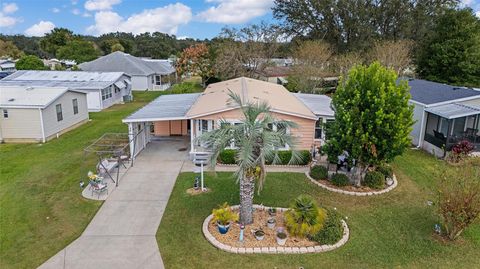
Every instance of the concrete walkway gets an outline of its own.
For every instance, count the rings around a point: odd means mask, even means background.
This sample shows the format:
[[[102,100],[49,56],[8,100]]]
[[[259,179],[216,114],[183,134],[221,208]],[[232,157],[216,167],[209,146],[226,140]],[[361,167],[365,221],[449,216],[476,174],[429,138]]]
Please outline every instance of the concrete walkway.
[[[38,268],[80,268],[84,269],[93,268],[108,269],[137,268],[164,268],[161,256],[156,241],[155,235],[177,177],[182,168],[183,163],[188,159],[188,150],[179,152],[179,149],[188,147],[188,141],[181,139],[173,139],[166,141],[152,141],[148,146],[136,159],[133,167],[129,169],[119,182],[119,186],[110,195],[81,236]]]

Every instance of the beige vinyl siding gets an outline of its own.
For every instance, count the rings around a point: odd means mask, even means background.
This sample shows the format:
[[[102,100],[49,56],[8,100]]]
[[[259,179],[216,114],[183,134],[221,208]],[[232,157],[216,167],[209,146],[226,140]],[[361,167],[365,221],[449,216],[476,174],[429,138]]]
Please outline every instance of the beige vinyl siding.
[[[284,120],[288,120],[294,122],[299,126],[297,128],[290,130],[292,136],[296,137],[298,145],[297,144],[297,149],[304,149],[309,150],[314,143],[315,120],[293,116],[285,114],[277,113],[272,113],[274,117]],[[230,120],[238,120],[243,118],[242,112],[238,109],[234,109],[228,111],[217,113],[196,118],[194,119],[214,120],[216,121],[221,119]],[[214,127],[218,129],[218,126]]]
[[[0,108],[1,113],[0,118],[0,124],[2,139],[8,140],[11,139],[16,140],[14,139],[36,140],[41,141],[42,139],[41,123],[40,118],[40,113],[38,108]],[[8,109],[8,119],[3,118],[3,109]]]
[[[88,112],[87,105],[86,94],[79,93],[75,92],[67,92],[62,96],[43,110],[43,118],[45,131],[45,135],[47,138],[58,133],[62,133],[63,130],[67,129],[72,126],[88,119]],[[61,103],[62,107],[62,111],[63,121],[57,121],[56,105]],[[74,115],[73,112],[73,105],[72,100],[77,98],[78,104],[78,114]]]

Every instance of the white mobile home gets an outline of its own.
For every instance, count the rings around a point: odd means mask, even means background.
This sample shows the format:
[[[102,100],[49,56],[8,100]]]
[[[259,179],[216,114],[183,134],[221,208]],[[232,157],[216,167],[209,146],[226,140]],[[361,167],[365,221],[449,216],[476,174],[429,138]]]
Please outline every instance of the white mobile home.
[[[116,51],[92,61],[83,63],[78,66],[85,71],[112,72],[122,72],[131,76],[132,86],[132,90],[167,90],[176,79],[176,74],[175,69],[168,60],[145,59],[136,57],[126,53],[118,51]]]
[[[120,72],[95,72],[73,71],[44,71],[22,70],[14,73],[6,77],[0,81],[0,87],[8,86],[31,87],[62,87],[87,93],[88,111],[100,111],[113,105],[121,102],[128,101],[132,99],[130,76]]]
[[[5,142],[45,142],[62,134],[86,122],[89,118],[88,114],[86,93],[59,87],[54,88],[42,87],[16,87],[2,86],[0,89],[0,141]]]

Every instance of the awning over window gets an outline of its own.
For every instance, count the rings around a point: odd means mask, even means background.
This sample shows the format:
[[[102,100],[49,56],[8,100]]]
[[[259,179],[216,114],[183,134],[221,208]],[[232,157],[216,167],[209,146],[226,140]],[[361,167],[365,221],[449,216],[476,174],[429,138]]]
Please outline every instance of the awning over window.
[[[118,81],[114,83],[114,85],[121,89],[126,87],[125,83],[122,82],[122,81]]]
[[[448,104],[437,106],[431,107],[426,109],[427,112],[440,116],[444,118],[451,119],[459,118],[473,115],[480,114],[480,107],[473,106],[469,105],[454,103],[452,104]]]

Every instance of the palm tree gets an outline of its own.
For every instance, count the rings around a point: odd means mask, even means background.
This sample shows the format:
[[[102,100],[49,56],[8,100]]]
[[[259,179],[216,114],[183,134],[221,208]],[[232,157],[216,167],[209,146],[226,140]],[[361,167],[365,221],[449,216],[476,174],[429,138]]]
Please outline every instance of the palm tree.
[[[219,128],[203,134],[198,138],[209,152],[211,152],[211,159],[210,163],[214,167],[220,152],[226,148],[232,146],[236,148],[236,154],[235,158],[238,168],[235,174],[240,186],[240,223],[244,224],[251,224],[253,221],[253,201],[255,188],[255,184],[258,183],[258,194],[261,191],[266,177],[266,173],[265,164],[266,160],[270,160],[274,163],[279,163],[278,148],[284,148],[287,144],[289,148],[294,149],[295,142],[288,129],[298,127],[294,122],[276,119],[270,112],[270,106],[265,102],[248,102],[244,103],[239,96],[230,91],[229,95],[231,100],[235,102],[241,110],[244,118],[240,122],[233,125],[222,119]],[[292,150],[292,157],[289,163],[295,163],[301,158],[298,152]]]

